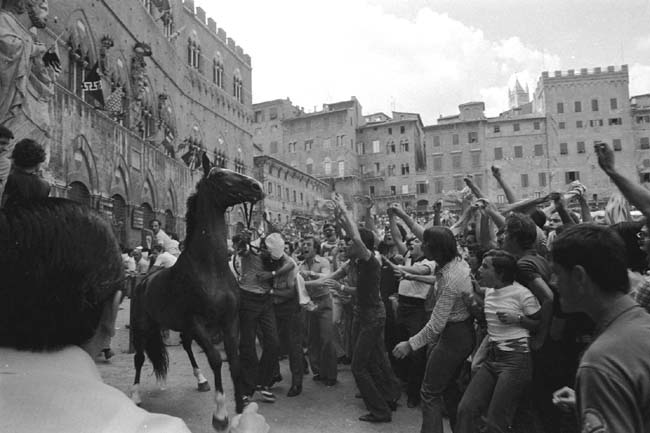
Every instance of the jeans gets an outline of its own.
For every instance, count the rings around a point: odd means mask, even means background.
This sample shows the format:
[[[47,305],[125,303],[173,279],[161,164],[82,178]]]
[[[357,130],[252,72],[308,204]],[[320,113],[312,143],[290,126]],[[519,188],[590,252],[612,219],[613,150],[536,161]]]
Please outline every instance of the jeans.
[[[334,342],[334,329],[332,317],[332,298],[330,294],[324,296],[311,299],[319,307],[314,311],[309,313],[308,317],[309,339],[308,347],[310,364],[314,375],[319,375],[324,380],[337,380],[337,361],[336,350]]]
[[[268,386],[272,380],[279,353],[279,342],[274,309],[271,295],[260,295],[240,290],[240,310],[239,314],[240,326],[240,354],[242,391],[244,395],[252,395],[257,385]],[[262,357],[258,360],[256,349],[256,338],[258,326],[261,332]]]
[[[397,324],[401,341],[405,340],[417,334],[425,325],[427,321],[425,314],[423,303],[409,302],[402,297],[398,305],[397,316]],[[407,385],[407,396],[409,401],[416,403],[420,402],[420,390],[426,365],[426,347],[412,353],[405,361],[405,373]]]
[[[351,325],[352,306],[350,301],[343,301],[340,297],[332,296],[333,301],[332,318],[334,326],[333,332],[337,358],[343,356],[351,356],[351,350],[349,350],[349,332]]]
[[[512,425],[519,402],[532,379],[532,357],[530,353],[510,352],[500,350],[491,342],[487,351],[487,358],[472,379],[460,403],[458,410],[458,419],[455,430],[456,433],[473,433],[479,430],[482,423],[481,418],[484,413],[486,414],[485,422],[488,432],[493,433],[506,432]]]
[[[302,338],[303,326],[301,310],[296,298],[274,305],[276,319],[279,338],[286,343],[288,351],[289,365],[292,377],[291,386],[301,386],[303,378],[304,371],[302,347]],[[276,372],[279,372],[279,365],[277,365]]]
[[[391,419],[391,410],[388,405],[387,401],[396,401],[400,395],[399,383],[392,370],[390,364],[384,343],[384,335],[385,317],[376,317],[372,319],[364,318],[360,320],[359,332],[351,366],[352,372],[365,404],[370,413],[379,418]]]
[[[450,424],[454,427],[456,419],[456,410],[461,397],[459,388],[456,380],[461,370],[463,364],[473,349],[475,341],[472,319],[461,322],[448,323],[442,333],[436,345],[431,351],[428,358],[421,390],[421,401],[423,416],[421,433],[443,433],[442,412],[443,398],[450,420]]]

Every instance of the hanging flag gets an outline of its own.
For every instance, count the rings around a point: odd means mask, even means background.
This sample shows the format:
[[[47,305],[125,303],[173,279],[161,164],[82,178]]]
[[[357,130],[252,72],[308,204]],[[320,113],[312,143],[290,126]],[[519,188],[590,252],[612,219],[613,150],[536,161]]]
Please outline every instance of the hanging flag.
[[[99,62],[96,62],[90,72],[86,76],[82,84],[83,91],[88,93],[94,98],[98,105],[97,108],[104,108],[104,101],[101,78],[98,71],[99,66]]]
[[[105,110],[113,114],[121,114],[123,110],[123,105],[122,100],[124,96],[124,92],[121,86],[117,86],[115,90],[111,93],[107,99],[106,98]]]

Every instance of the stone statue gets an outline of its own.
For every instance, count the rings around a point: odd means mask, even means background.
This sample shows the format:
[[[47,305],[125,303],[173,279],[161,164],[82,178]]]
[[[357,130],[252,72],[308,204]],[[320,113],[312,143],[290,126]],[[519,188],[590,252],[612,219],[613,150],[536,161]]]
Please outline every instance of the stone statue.
[[[49,102],[54,92],[53,86],[60,70],[60,63],[56,47],[48,48],[36,39],[36,29],[44,28],[49,9],[47,0],[1,0],[2,4],[0,8],[0,124],[7,127],[13,132],[15,139],[10,145],[10,149],[0,159],[0,193],[1,195],[11,166],[9,157],[14,143],[24,138],[31,138],[43,145],[49,158],[50,136]]]

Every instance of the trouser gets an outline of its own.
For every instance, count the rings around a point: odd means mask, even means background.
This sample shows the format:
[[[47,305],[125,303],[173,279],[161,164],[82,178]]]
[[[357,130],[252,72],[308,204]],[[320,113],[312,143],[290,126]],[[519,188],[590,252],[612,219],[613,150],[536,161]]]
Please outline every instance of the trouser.
[[[409,298],[401,296],[399,301],[397,313],[397,323],[400,333],[401,340],[407,339],[417,334],[425,325],[427,321],[425,314],[423,299],[421,302],[413,298]],[[426,348],[422,348],[412,353],[404,362],[407,387],[407,396],[410,401],[417,403],[420,401],[420,390],[426,365]]]
[[[466,359],[472,351],[475,340],[473,324],[471,318],[461,322],[448,323],[442,333],[436,345],[429,354],[426,366],[424,378],[421,389],[421,402],[423,415],[421,433],[443,433],[442,413],[443,397],[451,425],[455,425],[456,417],[456,410],[461,397],[459,388],[456,380]]]
[[[486,359],[474,376],[465,392],[459,406],[456,427],[454,431],[458,433],[474,433],[480,430],[482,423],[481,418],[484,413],[486,414],[485,422],[488,433],[498,433],[507,431],[511,428],[519,402],[532,378],[532,358],[530,353],[510,352],[499,350],[494,343],[490,343]]]
[[[400,395],[399,383],[392,370],[390,364],[384,343],[384,335],[385,317],[360,318],[359,331],[351,367],[352,372],[365,404],[370,413],[380,418],[391,418],[391,410],[388,405],[387,401],[396,401]]]
[[[301,311],[300,307],[296,299],[292,299],[283,303],[275,304],[274,307],[279,338],[286,343],[289,360],[289,365],[292,377],[292,386],[298,386],[302,385],[304,370],[302,348],[302,339],[303,325]],[[276,367],[275,372],[279,374],[279,362],[276,361]]]
[[[346,301],[339,297],[333,297],[333,316],[334,332],[335,346],[337,353],[337,357],[345,356],[352,357],[353,347],[350,343],[350,335],[352,324],[352,303],[348,300]]]
[[[279,344],[274,309],[271,295],[260,295],[240,290],[240,311],[239,315],[240,325],[240,352],[242,392],[246,395],[250,395],[254,392],[256,385],[267,386],[271,383],[279,352]],[[256,349],[256,337],[258,326],[261,332],[262,357],[258,360]]]
[[[333,332],[332,309],[332,298],[330,294],[315,298],[312,297],[312,301],[319,307],[314,311],[308,313],[308,318],[309,338],[308,347],[310,364],[314,375],[319,375],[324,380],[337,380],[337,359]]]

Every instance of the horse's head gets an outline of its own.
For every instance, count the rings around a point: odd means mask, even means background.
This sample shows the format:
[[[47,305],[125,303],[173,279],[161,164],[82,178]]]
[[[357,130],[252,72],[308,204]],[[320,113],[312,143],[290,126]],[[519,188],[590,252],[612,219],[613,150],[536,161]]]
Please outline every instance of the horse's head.
[[[258,181],[251,177],[230,170],[217,167],[211,167],[210,161],[204,153],[203,158],[203,165],[204,175],[201,183],[209,189],[219,204],[225,208],[242,203],[256,203],[264,197],[262,186]]]

